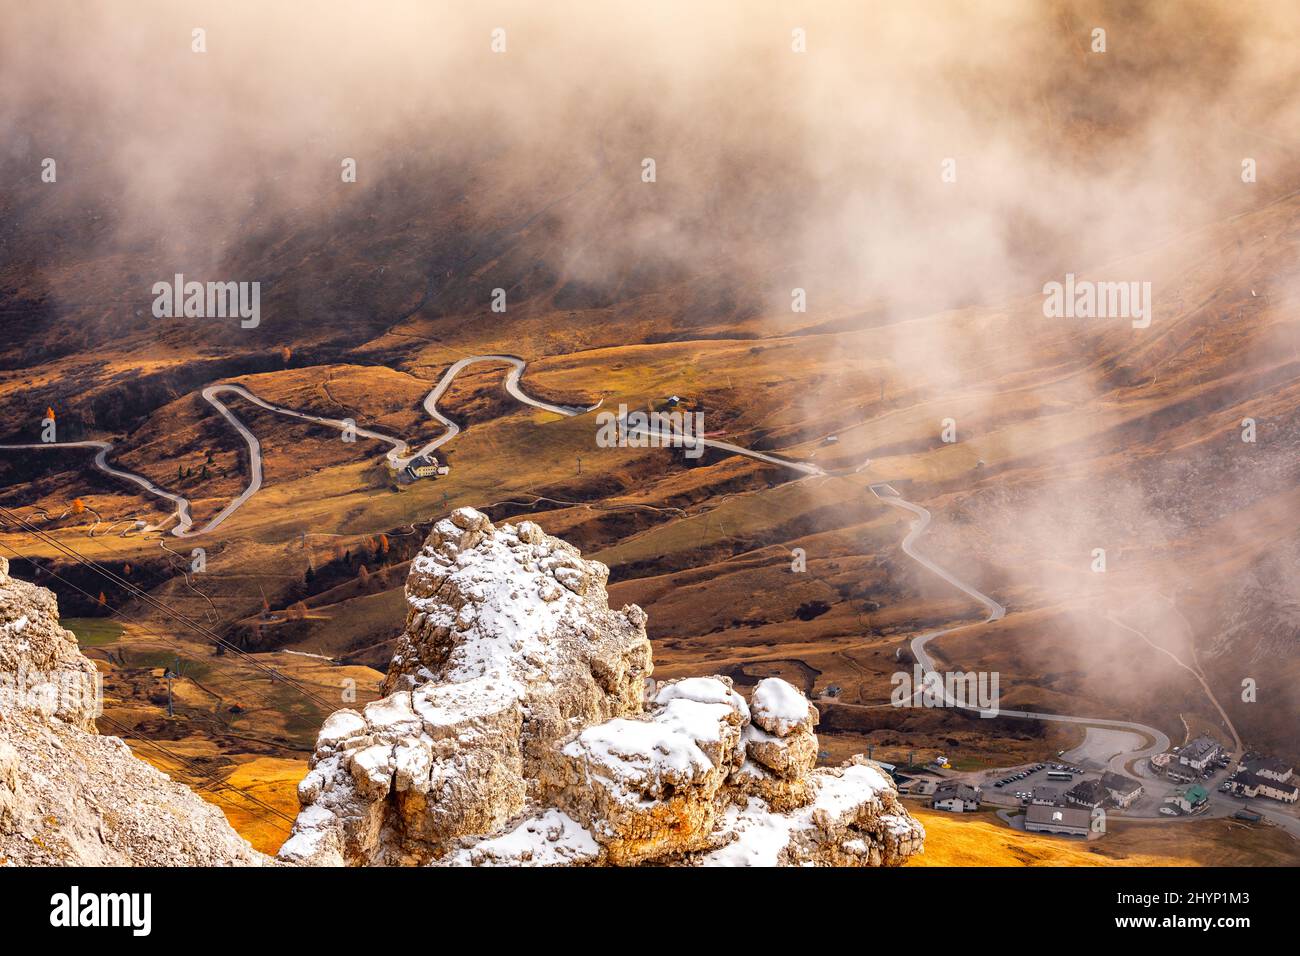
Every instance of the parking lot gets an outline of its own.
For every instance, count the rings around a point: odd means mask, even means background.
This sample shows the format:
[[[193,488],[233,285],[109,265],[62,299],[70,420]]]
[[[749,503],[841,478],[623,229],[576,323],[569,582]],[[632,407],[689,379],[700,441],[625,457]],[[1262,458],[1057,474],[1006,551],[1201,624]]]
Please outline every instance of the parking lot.
[[[1024,765],[986,775],[980,785],[986,802],[1001,806],[1016,806],[1022,803],[1017,793],[1030,793],[1037,787],[1054,787],[1060,795],[1084,778],[1100,777],[1099,773],[1089,773],[1075,765],[1065,764],[1058,760]],[[1074,773],[1070,780],[1051,780],[1047,774],[1059,770]]]
[[[1025,802],[1018,794],[1031,794],[1036,788],[1047,787],[1054,788],[1061,799],[1066,791],[1082,781],[1101,778],[1101,772],[1065,762],[1064,756],[1052,760],[986,772],[976,781],[981,788],[984,802],[997,807],[1020,807]],[[1170,780],[1142,778],[1143,793],[1126,809],[1108,808],[1108,812],[1130,817],[1158,818],[1166,796],[1182,785]],[[1209,791],[1210,811],[1197,816],[1213,816],[1228,815],[1247,803],[1243,799],[1231,797],[1218,789],[1227,772],[1217,768],[1213,774],[1197,781]],[[1052,771],[1073,773],[1069,780],[1051,780],[1048,775]]]

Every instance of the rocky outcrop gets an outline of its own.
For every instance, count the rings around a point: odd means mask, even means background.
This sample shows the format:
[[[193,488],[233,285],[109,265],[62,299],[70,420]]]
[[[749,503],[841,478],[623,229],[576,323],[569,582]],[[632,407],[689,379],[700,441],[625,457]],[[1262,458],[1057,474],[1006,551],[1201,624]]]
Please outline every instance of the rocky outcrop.
[[[842,767],[815,769],[817,711],[797,689],[775,677],[759,682],[747,702],[724,676],[653,683],[645,613],[633,606],[610,610],[605,586],[609,570],[527,521],[495,527],[478,511],[461,509],[437,523],[413,565],[407,585],[408,619],[379,701],[331,715],[322,728],[308,774],[299,787],[302,811],[279,857],[289,862],[326,865],[631,865],[647,863],[701,865],[896,865],[922,849],[924,830],[901,807],[894,784],[878,766],[859,758]]]
[[[250,865],[267,861],[238,836],[218,809],[134,756],[120,738],[98,735],[95,725],[100,700],[98,673],[93,663],[80,654],[75,637],[59,625],[56,601],[51,591],[9,577],[6,559],[0,558],[0,865],[173,866]]]

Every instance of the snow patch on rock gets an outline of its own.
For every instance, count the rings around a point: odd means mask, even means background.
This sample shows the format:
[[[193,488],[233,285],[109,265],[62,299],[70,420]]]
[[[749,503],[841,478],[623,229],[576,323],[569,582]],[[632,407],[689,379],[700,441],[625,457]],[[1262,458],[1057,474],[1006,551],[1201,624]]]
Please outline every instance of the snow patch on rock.
[[[767,678],[758,682],[752,693],[753,723],[777,737],[785,737],[798,728],[811,727],[813,722],[810,705],[806,697],[786,681],[778,678]]]

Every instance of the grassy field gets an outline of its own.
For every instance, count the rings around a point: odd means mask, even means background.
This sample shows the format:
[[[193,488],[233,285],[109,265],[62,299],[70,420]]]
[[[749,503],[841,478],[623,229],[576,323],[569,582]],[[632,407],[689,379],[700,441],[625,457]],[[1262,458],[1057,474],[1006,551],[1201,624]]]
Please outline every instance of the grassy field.
[[[307,774],[306,760],[271,757],[256,757],[239,762],[227,778],[229,784],[249,794],[262,804],[269,806],[290,817],[296,817],[299,808],[296,793],[297,783]],[[262,805],[225,790],[218,799],[204,794],[224,811],[232,826],[259,851],[272,856],[288,836],[289,828],[287,823],[270,813]]]
[[[1006,826],[989,811],[970,814],[954,814],[920,808],[909,801],[908,808],[923,824],[927,830],[926,851],[906,865],[927,867],[948,866],[1186,866],[1295,865],[1295,840],[1275,827],[1245,826],[1230,820],[1208,820],[1179,824],[1120,822],[1104,837],[1094,841],[1023,833]]]
[[[115,643],[122,637],[124,630],[121,624],[111,618],[66,618],[61,621],[64,627],[73,632],[81,647],[91,647],[107,645]]]

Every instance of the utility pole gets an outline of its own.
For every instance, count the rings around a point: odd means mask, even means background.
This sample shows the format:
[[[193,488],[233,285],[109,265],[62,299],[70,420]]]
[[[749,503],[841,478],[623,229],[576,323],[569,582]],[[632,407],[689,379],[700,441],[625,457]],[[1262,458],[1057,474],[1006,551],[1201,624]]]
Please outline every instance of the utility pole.
[[[164,676],[167,681],[168,698],[167,703],[167,715],[169,718],[174,717],[173,690],[173,681],[180,676],[179,671],[179,657],[174,657],[173,667],[165,670]]]

